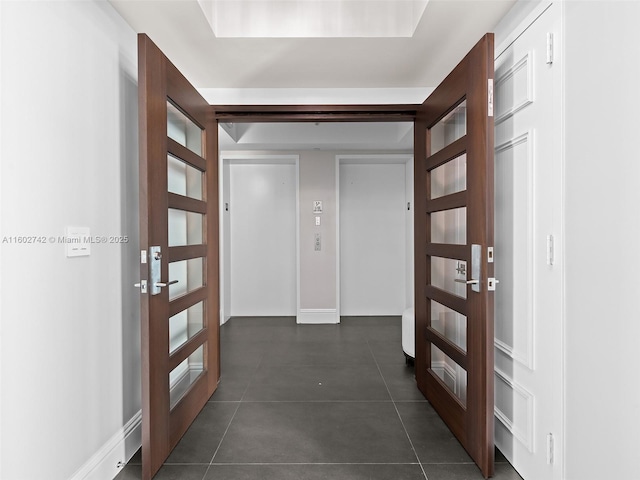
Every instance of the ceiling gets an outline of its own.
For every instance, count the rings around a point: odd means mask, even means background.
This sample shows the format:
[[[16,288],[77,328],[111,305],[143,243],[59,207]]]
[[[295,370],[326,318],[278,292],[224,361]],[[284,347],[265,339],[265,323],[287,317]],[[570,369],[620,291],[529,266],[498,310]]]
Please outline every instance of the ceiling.
[[[269,1],[283,5],[298,3],[361,2],[366,0],[108,0],[136,32],[147,34],[208,101],[215,104],[261,103],[257,98],[266,91],[271,103],[420,103],[486,32],[490,33],[516,0],[430,0],[425,7],[423,0],[409,35],[395,37],[380,29],[380,37],[358,36],[362,30],[345,30],[342,37],[337,37],[334,30],[327,38],[216,37],[214,30],[216,23],[207,7],[207,2],[247,3],[244,8]],[[413,149],[413,124],[310,123],[304,124],[254,124],[220,125],[220,150],[330,150],[407,152]],[[415,2],[419,0],[367,0],[367,2]]]
[[[491,31],[516,0],[429,0],[412,37],[388,38],[217,38],[198,0],[109,0],[112,5],[137,33],[146,33],[197,88],[384,88],[435,87],[484,33]]]

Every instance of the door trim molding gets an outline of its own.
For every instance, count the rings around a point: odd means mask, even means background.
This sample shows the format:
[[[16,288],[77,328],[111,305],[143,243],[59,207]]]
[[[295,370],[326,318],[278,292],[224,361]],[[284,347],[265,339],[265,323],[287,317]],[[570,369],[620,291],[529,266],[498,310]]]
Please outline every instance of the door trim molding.
[[[399,122],[414,121],[419,105],[411,104],[385,104],[381,105],[216,105],[211,107],[215,113],[215,117],[218,122],[301,122],[316,122],[320,121],[333,122],[347,121],[352,122]]]

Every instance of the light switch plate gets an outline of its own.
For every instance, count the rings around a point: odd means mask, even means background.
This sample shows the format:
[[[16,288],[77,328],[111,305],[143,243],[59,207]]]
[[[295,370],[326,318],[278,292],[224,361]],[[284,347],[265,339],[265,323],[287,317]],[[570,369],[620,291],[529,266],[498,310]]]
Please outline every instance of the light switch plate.
[[[91,247],[90,228],[88,227],[73,227],[69,226],[65,228],[65,236],[66,256],[68,257],[89,256]]]
[[[315,219],[315,226],[320,226],[321,224],[321,218],[320,216],[316,216]]]

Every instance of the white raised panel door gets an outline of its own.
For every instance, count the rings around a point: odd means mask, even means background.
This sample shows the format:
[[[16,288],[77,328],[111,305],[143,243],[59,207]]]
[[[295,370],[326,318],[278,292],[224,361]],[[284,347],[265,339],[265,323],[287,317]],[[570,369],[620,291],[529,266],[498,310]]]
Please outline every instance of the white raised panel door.
[[[561,478],[562,410],[561,382],[562,324],[561,225],[562,183],[559,93],[561,85],[558,17],[552,5],[503,52],[496,51],[495,80],[495,272],[498,281],[495,298],[495,443],[525,480],[553,479]],[[552,34],[555,44],[553,59],[547,56],[548,34]]]

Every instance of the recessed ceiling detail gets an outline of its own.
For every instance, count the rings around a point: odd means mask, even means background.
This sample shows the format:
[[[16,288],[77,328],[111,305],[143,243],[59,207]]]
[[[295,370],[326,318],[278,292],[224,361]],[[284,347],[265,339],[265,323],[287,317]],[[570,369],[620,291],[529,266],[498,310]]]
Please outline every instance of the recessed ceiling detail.
[[[305,122],[293,123],[221,123],[219,131],[219,148],[223,151],[250,151],[254,150],[267,151],[295,150],[300,151],[312,150],[386,152],[411,152],[413,148],[413,122],[327,122],[309,123]]]
[[[223,38],[374,38],[410,37],[413,35],[429,0],[197,0],[201,7],[216,37]]]

